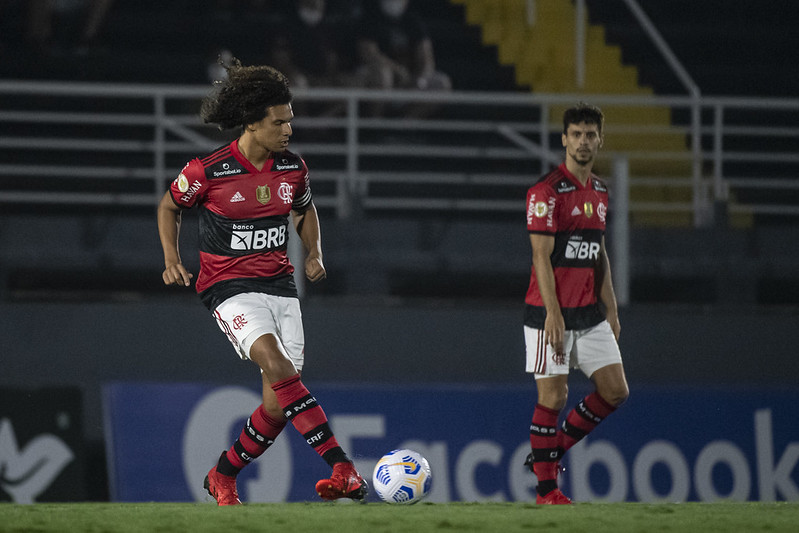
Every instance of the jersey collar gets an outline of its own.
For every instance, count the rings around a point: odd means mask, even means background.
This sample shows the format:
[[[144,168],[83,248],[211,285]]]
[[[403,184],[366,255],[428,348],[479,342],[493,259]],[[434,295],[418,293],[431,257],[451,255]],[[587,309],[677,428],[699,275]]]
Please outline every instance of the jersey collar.
[[[570,172],[564,162],[559,165],[559,167],[563,174],[566,178],[573,182],[574,185],[581,189],[593,189],[593,173],[590,174],[588,179],[585,185],[582,185],[579,179]]]
[[[262,172],[257,169],[241,152],[239,149],[238,144],[239,139],[235,139],[230,146],[231,152],[235,159],[244,166],[245,169],[251,174],[257,174]],[[263,168],[266,169],[268,165],[268,163],[272,158],[270,153],[270,158],[266,161]]]

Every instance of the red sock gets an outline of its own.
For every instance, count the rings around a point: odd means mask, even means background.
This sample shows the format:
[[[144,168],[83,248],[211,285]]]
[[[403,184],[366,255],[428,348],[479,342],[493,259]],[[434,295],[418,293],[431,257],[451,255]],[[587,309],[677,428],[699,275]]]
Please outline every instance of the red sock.
[[[335,463],[349,460],[339,445],[329,425],[328,420],[323,410],[301,381],[299,374],[271,384],[286,417],[303,436],[308,444],[313,447],[316,452],[332,466]]]
[[[530,441],[532,450],[533,470],[538,479],[539,484],[543,481],[555,481],[557,476],[557,462],[562,454],[558,446],[557,427],[558,411],[537,404],[535,408],[530,429]]]
[[[218,471],[226,475],[235,475],[248,464],[261,455],[271,446],[286,424],[286,419],[274,419],[264,409],[261,404],[248,419],[238,439],[226,453],[226,458],[233,470],[228,470],[227,465],[222,464],[218,465]]]
[[[581,400],[577,405],[567,416],[562,425],[561,429],[558,433],[558,443],[564,452],[582,439],[609,415],[617,409],[605,401],[597,392],[593,392]]]

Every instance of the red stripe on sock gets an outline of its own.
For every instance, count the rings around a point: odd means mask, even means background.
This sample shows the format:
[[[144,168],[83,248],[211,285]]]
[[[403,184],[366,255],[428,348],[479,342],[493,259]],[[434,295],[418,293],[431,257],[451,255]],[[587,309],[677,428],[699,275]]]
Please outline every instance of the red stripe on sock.
[[[272,440],[276,439],[286,424],[286,420],[277,420],[273,418],[264,410],[263,405],[259,405],[250,418],[252,425],[261,435]],[[257,458],[264,453],[268,446],[252,438],[245,426],[242,430],[238,439],[242,446],[253,459]],[[233,445],[227,452],[227,457],[231,464],[237,468],[242,469],[249,463],[243,462],[236,452]]]
[[[605,418],[614,412],[616,408],[605,401],[596,391],[583,398],[583,403],[589,411],[601,419]],[[570,424],[585,432],[586,435],[595,429],[601,421],[596,422],[588,420],[579,414],[575,407],[567,416],[566,421]],[[558,434],[560,446],[565,450],[569,449],[579,441],[560,431]]]
[[[275,419],[260,405],[253,414],[251,419],[254,428],[261,433],[266,436],[273,439],[277,437],[283,429],[287,423],[286,419]]]
[[[610,404],[601,397],[597,392],[594,392],[585,397],[584,402],[589,409],[595,414],[603,419],[613,413],[616,409],[616,407]]]
[[[556,428],[559,412],[537,403],[532,418],[532,424],[544,428]],[[539,481],[546,480],[554,480],[557,476],[557,461],[535,461],[533,464],[533,470]],[[554,431],[551,436],[543,436],[531,433],[530,436],[531,449],[555,449],[558,445],[558,435]]]
[[[227,458],[230,463],[236,468],[240,470],[244,468],[248,463],[242,461],[232,446],[226,453]]]
[[[301,381],[299,374],[274,383],[273,382],[272,387],[282,408],[286,407],[310,394],[308,390]],[[295,428],[303,435],[323,424],[327,423],[328,420],[321,406],[317,403],[315,407],[298,413],[290,419]],[[339,446],[335,437],[331,436],[328,440],[313,449],[321,456],[326,452]]]

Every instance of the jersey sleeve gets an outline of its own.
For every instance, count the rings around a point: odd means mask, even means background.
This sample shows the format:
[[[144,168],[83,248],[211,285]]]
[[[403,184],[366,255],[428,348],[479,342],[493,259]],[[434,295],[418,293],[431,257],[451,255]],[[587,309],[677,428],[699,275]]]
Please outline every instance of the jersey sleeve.
[[[555,234],[557,230],[557,218],[555,215],[556,203],[557,199],[553,189],[543,184],[539,184],[529,189],[527,195],[527,208],[526,215],[528,232],[537,233]]]
[[[302,162],[302,167],[304,174],[303,178],[299,180],[296,193],[292,205],[292,210],[299,212],[305,211],[312,204],[312,198],[308,168],[303,160]]]
[[[171,184],[170,189],[174,202],[181,207],[190,208],[197,204],[204,194],[208,186],[208,182],[202,164],[196,159],[186,164],[179,174]]]

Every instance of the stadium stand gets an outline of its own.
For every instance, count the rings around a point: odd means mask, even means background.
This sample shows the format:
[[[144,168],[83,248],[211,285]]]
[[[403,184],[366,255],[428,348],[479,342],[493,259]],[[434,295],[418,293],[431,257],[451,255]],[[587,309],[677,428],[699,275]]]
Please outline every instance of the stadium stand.
[[[220,35],[239,35],[236,44],[245,63],[260,61],[259,43],[243,36],[258,35],[252,29],[281,23],[267,2],[209,2],[201,11],[194,2],[141,0],[136,2],[115,2],[93,48],[76,53],[62,50],[51,54],[25,48],[21,23],[23,2],[2,3],[0,73],[3,79],[66,80],[205,85],[208,55],[220,45]],[[523,284],[528,260],[526,247],[501,265],[494,260],[498,254],[508,254],[517,236],[507,231],[516,220],[511,214],[475,214],[459,219],[456,213],[432,210],[381,215],[379,207],[363,213],[374,225],[330,220],[326,234],[331,249],[339,249],[352,261],[342,266],[351,280],[375,280],[372,285],[349,281],[328,285],[331,293],[345,293],[354,289],[402,296],[422,294],[448,296],[473,286],[477,293],[512,297]],[[785,29],[794,3],[784,0],[773,2],[773,10],[760,17],[739,4],[717,12],[702,3],[681,3],[685,20],[714,20],[710,30],[698,22],[684,23],[676,13],[651,0],[640,1],[705,93],[782,96],[797,95],[797,80],[785,67],[794,51],[772,53],[797,38]],[[677,235],[678,249],[653,246],[670,235],[657,229],[633,233],[633,264],[640,279],[633,284],[633,298],[709,303],[726,297],[722,282],[707,283],[708,272],[716,265],[743,265],[740,275],[755,278],[745,296],[750,300],[777,301],[792,292],[769,289],[786,276],[777,268],[763,267],[766,262],[792,267],[791,251],[775,246],[767,230],[757,228],[744,235],[715,227],[712,236],[717,243],[708,257],[708,232],[687,231]],[[435,0],[417,2],[433,38],[439,65],[452,78],[455,89],[523,93],[532,90],[526,83],[517,83],[514,67],[502,64],[503,52],[499,43],[486,45],[480,16],[470,25],[467,5],[477,0]],[[126,272],[127,288],[143,287],[141,270],[156,268],[148,236],[118,251],[108,236],[121,227],[149,227],[149,209],[126,208],[126,220],[109,209],[92,208],[98,219],[82,221],[68,220],[61,226],[84,247],[61,258],[58,272],[43,272],[34,248],[21,236],[7,248],[22,247],[32,260],[23,266],[11,256],[15,269],[4,274],[7,286],[19,287],[18,294],[31,294],[31,279],[52,279],[63,270],[81,271],[111,262]],[[605,29],[594,31],[624,77],[651,92],[669,94],[680,90],[621,3],[588,1],[590,22]],[[459,200],[511,200],[523,196],[526,184],[511,182],[486,189],[476,183],[458,187]],[[397,163],[420,162],[429,170],[440,171],[428,158],[366,158],[360,171],[381,172],[397,168]],[[415,184],[374,183],[369,190],[378,203],[416,189]],[[362,142],[429,141],[431,134],[393,132],[393,138],[364,136]],[[340,172],[341,157],[323,154],[314,157],[314,171]],[[453,172],[486,172],[492,162],[468,160]],[[79,289],[100,278],[75,276],[67,272],[61,283]],[[57,178],[26,182],[26,187],[50,190],[60,186]],[[653,282],[665,276],[687,281],[676,288],[665,282],[663,291],[654,290]],[[742,43],[735,63],[716,43]],[[508,162],[507,172],[536,176],[540,169],[513,165]],[[774,200],[760,189],[738,192],[763,203]],[[351,243],[361,240],[370,251],[379,250],[379,264],[369,263],[368,254]],[[471,235],[489,244],[477,254],[462,235]],[[447,193],[447,183],[427,184],[424,191],[439,195]],[[75,209],[38,206],[58,216],[73,216]],[[25,215],[27,206],[5,205],[5,215]],[[111,133],[113,128],[93,125],[92,136],[100,138]],[[481,141],[465,138],[447,139],[468,149]],[[787,223],[784,216],[760,216],[755,222]],[[441,110],[444,119],[464,112],[453,106]],[[755,47],[741,28],[747,22],[759,47]],[[388,247],[383,241],[387,224],[395,238]],[[167,165],[178,169],[184,161],[173,154]],[[324,195],[330,183],[320,179],[315,190]],[[298,127],[297,140],[315,140]],[[740,262],[741,249],[753,251],[753,256]],[[123,187],[131,183],[105,181],[104,186]],[[755,74],[735,83],[749,66]],[[796,189],[786,189],[781,198],[790,200]],[[788,152],[790,141],[774,148]],[[770,71],[786,72],[785,76],[767,76]],[[125,266],[112,258],[125,256]],[[98,154],[99,159],[119,156]],[[142,127],[143,138],[151,133]]]
[[[25,46],[25,2],[10,1],[0,4],[0,48],[4,52],[0,61],[2,78],[182,83],[204,83],[207,54],[222,36],[256,34],[247,31],[278,23],[269,1],[233,3],[234,9],[224,2],[205,2],[203,8],[188,0],[171,1],[139,0],[135,2],[114,1],[93,47],[80,53],[34,51]],[[799,91],[799,79],[786,70],[791,67],[799,39],[792,27],[799,9],[792,0],[776,0],[764,5],[752,2],[726,3],[724,9],[702,2],[663,3],[656,0],[638,0],[705,94],[768,96],[795,96]],[[481,30],[474,25],[479,20],[469,19],[470,25],[465,25],[467,0],[433,0],[416,3],[430,29],[442,67],[452,77],[457,90],[517,90],[511,69],[499,67],[495,47],[481,47]],[[607,42],[620,47],[623,64],[637,68],[641,83],[664,95],[683,91],[674,77],[665,70],[647,37],[621,2],[587,1],[589,18],[592,24],[602,25]],[[253,37],[238,37],[232,41],[244,61],[258,61],[262,45]],[[525,3],[510,0],[499,5]]]
[[[791,0],[777,0],[765,4],[754,2],[727,2],[722,8],[716,3],[683,1],[666,3],[655,0],[639,0],[639,4],[653,21],[660,32],[706,95],[733,95],[767,97],[795,97],[799,92],[799,77],[790,73],[799,41],[794,25],[799,15],[799,6]],[[675,77],[664,76],[663,65],[646,36],[622,2],[607,2],[600,0],[587,0],[590,20],[605,27],[607,42],[621,46],[623,62],[637,66],[641,82],[652,87],[660,94],[673,94],[682,91]]]
[[[266,54],[265,43],[259,37],[266,28],[281,24],[281,11],[269,1],[231,3],[205,2],[202,8],[195,2],[183,0],[160,2],[153,0],[138,0],[134,2],[119,1],[114,3],[93,47],[78,53],[74,50],[49,50],[33,49],[25,45],[24,20],[26,16],[24,2],[8,2],[0,6],[3,56],[0,60],[0,76],[9,79],[24,79],[166,83],[206,83],[206,64],[221,44],[229,46],[244,63],[262,62]],[[481,45],[478,28],[464,28],[460,8],[441,0],[417,3],[419,8],[435,41],[441,65],[452,76],[456,88],[474,90],[514,90],[511,70],[497,66],[494,51]]]

